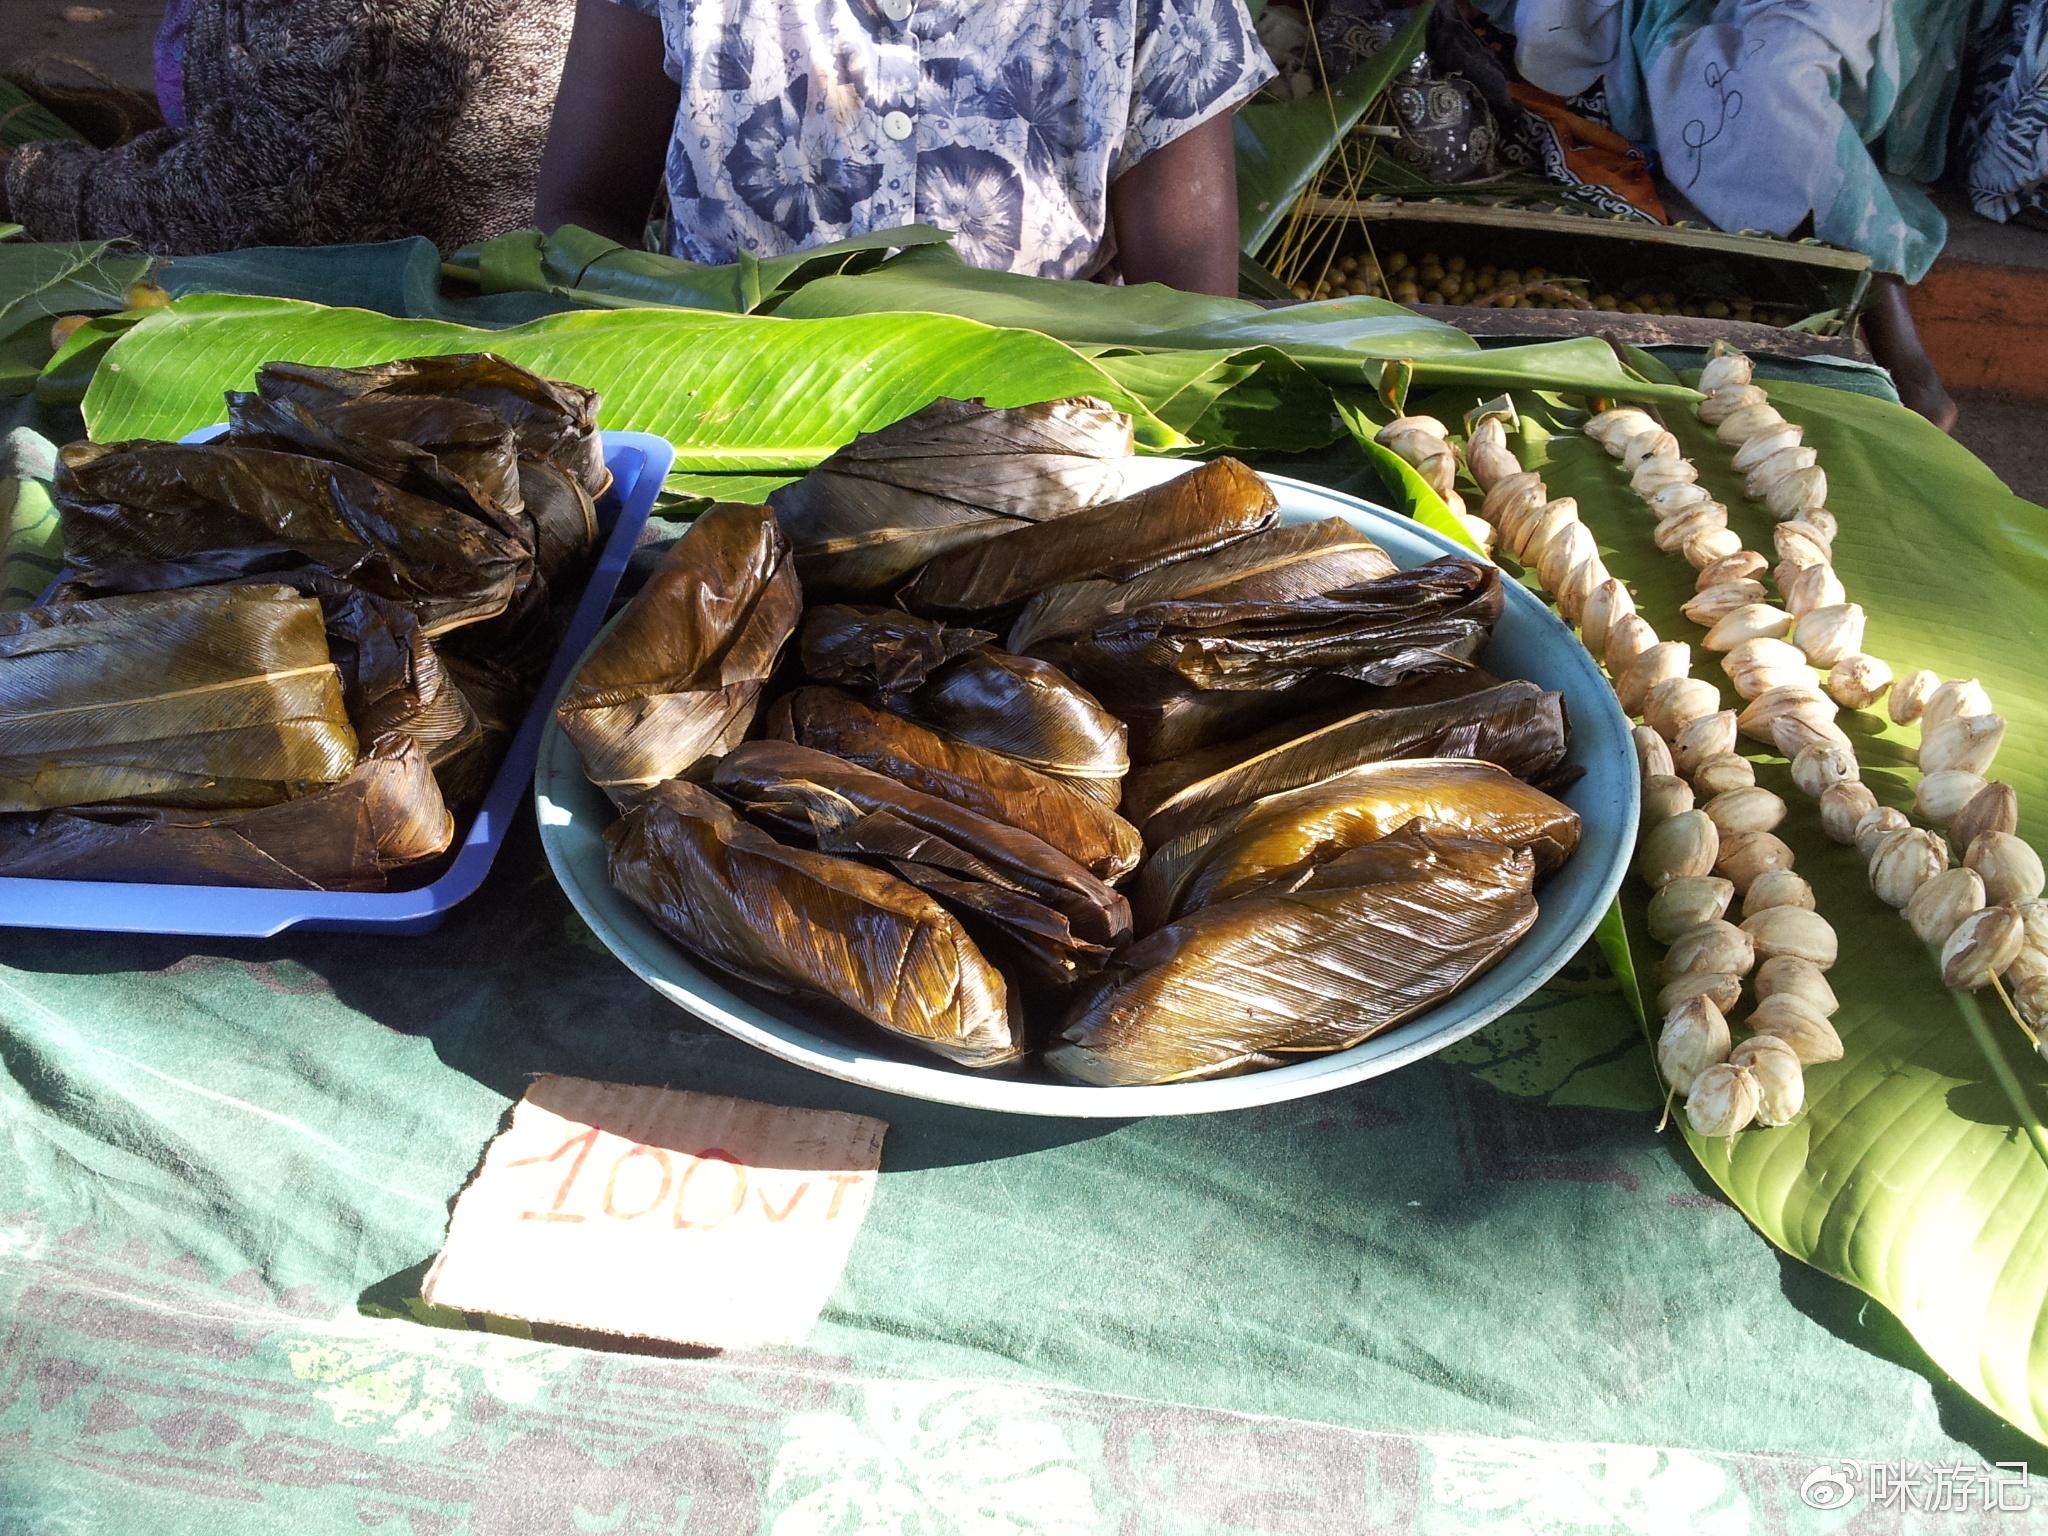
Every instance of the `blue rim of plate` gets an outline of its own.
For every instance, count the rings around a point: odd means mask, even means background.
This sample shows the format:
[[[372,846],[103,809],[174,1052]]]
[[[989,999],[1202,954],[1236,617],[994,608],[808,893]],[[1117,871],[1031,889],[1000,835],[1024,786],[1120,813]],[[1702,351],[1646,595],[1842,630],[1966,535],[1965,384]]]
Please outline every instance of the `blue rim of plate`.
[[[739,991],[719,972],[699,965],[610,887],[600,834],[615,814],[607,798],[584,778],[575,750],[550,717],[536,767],[535,801],[544,849],[559,884],[600,941],[660,995],[715,1027],[776,1057],[841,1081],[924,1100],[983,1110],[1065,1118],[1129,1118],[1224,1111],[1292,1100],[1383,1075],[1457,1043],[1520,1003],[1560,970],[1588,942],[1615,897],[1633,854],[1641,798],[1630,726],[1600,669],[1565,625],[1531,590],[1504,575],[1506,602],[1494,646],[1506,639],[1521,655],[1489,669],[1564,691],[1572,729],[1568,761],[1584,772],[1562,798],[1581,814],[1583,838],[1572,859],[1538,891],[1539,920],[1510,954],[1473,984],[1420,1015],[1344,1050],[1261,1072],[1197,1082],[1125,1087],[1076,1086],[1045,1077],[993,1076],[892,1052],[861,1038],[806,1021],[804,999]],[[1268,474],[1289,522],[1339,515],[1371,536],[1403,567],[1471,551],[1395,511],[1305,482]],[[1136,460],[1130,490],[1193,468],[1189,460]]]

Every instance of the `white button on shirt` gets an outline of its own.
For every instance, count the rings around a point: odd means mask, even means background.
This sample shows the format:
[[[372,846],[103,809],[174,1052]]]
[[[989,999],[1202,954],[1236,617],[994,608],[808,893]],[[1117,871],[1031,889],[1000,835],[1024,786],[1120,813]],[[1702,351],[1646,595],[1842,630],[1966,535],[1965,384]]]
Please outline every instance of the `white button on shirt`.
[[[954,250],[969,264],[1051,277],[1083,277],[1097,264],[1106,226],[1109,184],[1147,155],[1245,100],[1273,75],[1242,0],[806,0],[776,5],[740,0],[616,0],[662,23],[666,71],[682,87],[667,158],[671,253],[703,263],[730,263],[742,250],[762,257],[916,222],[950,231]]]

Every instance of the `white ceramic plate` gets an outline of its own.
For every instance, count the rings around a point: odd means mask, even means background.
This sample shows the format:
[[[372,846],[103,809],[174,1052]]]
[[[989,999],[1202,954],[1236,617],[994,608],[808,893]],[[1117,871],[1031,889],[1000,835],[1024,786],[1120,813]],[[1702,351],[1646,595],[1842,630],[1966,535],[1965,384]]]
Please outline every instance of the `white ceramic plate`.
[[[1000,1112],[1066,1117],[1123,1118],[1236,1109],[1321,1093],[1394,1070],[1465,1038],[1528,996],[1578,952],[1613,899],[1631,857],[1639,813],[1639,790],[1629,726],[1602,674],[1565,625],[1531,592],[1509,580],[1505,610],[1482,664],[1499,677],[1529,679],[1565,695],[1571,728],[1568,759],[1583,775],[1563,797],[1582,817],[1582,839],[1572,859],[1539,892],[1539,918],[1519,945],[1487,974],[1442,1004],[1347,1050],[1262,1072],[1212,1081],[1132,1087],[1089,1087],[1058,1082],[1030,1067],[1020,1074],[988,1075],[841,1034],[798,999],[736,989],[721,973],[699,966],[609,886],[602,832],[615,817],[610,801],[584,778],[574,747],[550,721],[536,772],[536,802],[543,844],[558,881],[594,932],[636,974],[674,1004],[773,1055],[832,1077],[911,1097]],[[1342,516],[1371,536],[1404,569],[1461,551],[1452,542],[1395,512],[1309,484],[1268,475],[1289,523]],[[1193,466],[1181,460],[1140,460],[1133,465],[1131,489],[1169,479]]]

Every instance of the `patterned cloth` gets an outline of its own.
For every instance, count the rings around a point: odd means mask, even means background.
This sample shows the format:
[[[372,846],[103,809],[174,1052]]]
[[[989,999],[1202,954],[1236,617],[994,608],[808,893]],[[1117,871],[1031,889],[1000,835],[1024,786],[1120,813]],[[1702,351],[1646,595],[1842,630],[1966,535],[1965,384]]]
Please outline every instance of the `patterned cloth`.
[[[1110,182],[1148,154],[1255,93],[1273,74],[1241,0],[840,0],[811,0],[771,7],[689,0],[616,0],[663,22],[667,72],[684,87],[668,158],[671,252],[703,263],[729,263],[742,251],[764,256],[918,221],[950,230],[960,255],[975,265],[1051,277],[1081,277],[1100,263]]]
[[[2048,212],[2048,192],[2044,192],[2044,179],[2048,179],[2048,0],[2021,0],[1977,43],[1973,91],[1963,128],[1962,149],[1972,206],[1979,215],[2003,222],[2025,211]]]
[[[1969,37],[1997,14],[2000,0],[1907,0],[1884,6],[1861,0],[1638,0],[1478,0],[1491,20],[1515,34],[1517,69],[1534,86],[1568,97],[1603,77],[1613,128],[1633,142],[1655,146],[1668,180],[1718,226],[1788,235],[1804,232],[1869,254],[1879,268],[1918,282],[1946,239],[1946,222],[1919,185],[1940,176],[1961,58]]]

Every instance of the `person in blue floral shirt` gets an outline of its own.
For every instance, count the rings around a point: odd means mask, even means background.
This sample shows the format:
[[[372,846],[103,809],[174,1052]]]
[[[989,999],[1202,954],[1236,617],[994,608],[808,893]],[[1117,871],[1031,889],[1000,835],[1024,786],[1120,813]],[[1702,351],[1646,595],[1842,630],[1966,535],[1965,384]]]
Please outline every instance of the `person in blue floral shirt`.
[[[538,193],[542,225],[579,224],[636,246],[658,188],[666,181],[671,253],[709,264],[774,254],[916,222],[948,229],[962,258],[979,266],[1058,278],[1091,277],[1112,266],[1127,281],[1160,281],[1192,291],[1235,293],[1238,251],[1231,113],[1273,75],[1242,0],[641,0],[580,0]]]

